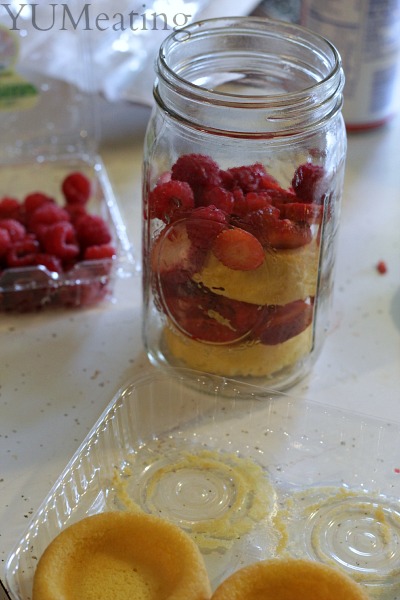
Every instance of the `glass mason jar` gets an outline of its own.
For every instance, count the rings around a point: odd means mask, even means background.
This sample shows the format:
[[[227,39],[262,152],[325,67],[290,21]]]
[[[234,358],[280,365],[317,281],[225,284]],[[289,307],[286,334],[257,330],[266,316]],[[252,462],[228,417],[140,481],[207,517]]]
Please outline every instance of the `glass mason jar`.
[[[288,388],[309,372],[320,350],[327,331],[332,292],[335,253],[346,152],[346,135],[341,113],[344,78],[339,54],[327,40],[299,26],[261,18],[235,17],[200,21],[171,34],[161,46],[156,66],[157,76],[154,88],[155,105],[146,134],[143,177],[143,280],[144,300],[143,339],[151,364],[185,367],[279,389]]]

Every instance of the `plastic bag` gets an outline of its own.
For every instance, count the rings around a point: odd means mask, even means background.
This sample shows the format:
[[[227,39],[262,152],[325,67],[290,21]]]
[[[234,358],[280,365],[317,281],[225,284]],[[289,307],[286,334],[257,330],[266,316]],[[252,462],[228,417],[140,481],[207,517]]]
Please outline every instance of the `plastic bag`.
[[[251,0],[245,1],[233,11],[229,2],[212,3],[207,0],[152,0],[146,3],[129,0],[119,0],[118,5],[110,0],[96,0],[90,4],[75,0],[65,3],[51,3],[40,0],[35,3],[14,3],[0,4],[0,24],[4,32],[8,30],[21,39],[19,64],[28,66],[30,70],[37,69],[47,78],[61,79],[87,92],[101,93],[109,102],[129,101],[148,105],[152,105],[152,89],[154,78],[154,60],[162,40],[172,31],[200,18],[215,16],[248,14],[257,3]],[[80,60],[76,60],[76,37],[81,45]],[[87,76],[87,63],[90,59],[90,77]],[[41,56],[40,61],[35,61],[35,56]],[[0,35],[0,57],[2,40]]]

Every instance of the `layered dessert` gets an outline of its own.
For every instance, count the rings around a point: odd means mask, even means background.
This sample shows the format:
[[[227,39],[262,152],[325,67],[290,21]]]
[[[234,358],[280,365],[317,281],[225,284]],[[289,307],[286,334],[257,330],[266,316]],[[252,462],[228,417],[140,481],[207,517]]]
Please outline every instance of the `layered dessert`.
[[[327,178],[323,167],[309,162],[296,167],[287,188],[283,188],[261,163],[223,169],[208,155],[188,154],[179,157],[169,172],[163,175],[148,195],[146,215],[150,221],[153,240],[149,259],[151,284],[156,309],[165,316],[163,343],[166,355],[176,364],[225,376],[267,376],[292,365],[310,353],[313,342],[313,324],[320,258],[319,240],[327,194]]]

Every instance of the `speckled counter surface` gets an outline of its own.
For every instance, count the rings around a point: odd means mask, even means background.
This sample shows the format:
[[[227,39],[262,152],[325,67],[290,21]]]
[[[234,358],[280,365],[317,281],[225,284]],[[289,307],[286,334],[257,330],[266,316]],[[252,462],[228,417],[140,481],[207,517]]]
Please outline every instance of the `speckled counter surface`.
[[[0,317],[0,578],[3,573],[7,556],[56,478],[118,388],[131,378],[149,368],[141,343],[141,280],[137,276],[117,282],[114,301],[90,310]],[[331,405],[394,421],[400,421],[400,116],[386,128],[350,136],[341,226],[339,238],[332,327],[322,353],[311,375],[291,390],[294,394]],[[120,204],[121,211],[136,249],[140,253],[140,184],[143,132],[141,128],[126,139],[104,144],[101,153]],[[375,266],[382,259],[387,265],[387,274],[380,275]],[[148,114],[144,111],[139,118],[143,121]]]

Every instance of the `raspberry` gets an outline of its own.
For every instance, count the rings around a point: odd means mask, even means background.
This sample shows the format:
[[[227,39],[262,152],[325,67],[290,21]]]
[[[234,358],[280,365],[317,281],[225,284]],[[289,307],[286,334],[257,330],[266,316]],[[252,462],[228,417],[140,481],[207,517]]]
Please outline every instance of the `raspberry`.
[[[76,223],[78,219],[84,215],[88,214],[86,210],[85,206],[77,204],[69,204],[64,207],[69,216],[70,220],[74,225]]]
[[[263,246],[269,245],[269,231],[278,219],[280,214],[279,209],[270,205],[258,210],[249,212],[243,216],[240,220],[234,220],[233,223],[251,233],[258,239]]]
[[[0,228],[0,258],[1,258],[6,255],[8,249],[10,248],[11,244],[11,238],[9,232],[5,229]]]
[[[20,214],[20,204],[18,200],[14,198],[5,196],[0,201],[0,219],[18,219]]]
[[[272,206],[250,213],[242,219],[241,223],[243,228],[255,235],[262,245],[266,247],[270,246],[277,249],[282,249],[297,248],[307,244],[311,241],[312,237],[311,229],[307,223],[295,223],[287,219],[281,219],[277,218],[277,208]]]
[[[206,186],[218,186],[221,181],[219,165],[209,156],[198,154],[187,154],[179,157],[172,167],[171,174],[171,179],[187,182],[193,189]]]
[[[171,180],[166,182],[158,184],[149,194],[149,214],[150,218],[157,218],[169,223],[174,213],[181,210],[190,209],[194,207],[194,198],[192,190],[188,183],[180,181]]]
[[[34,256],[33,265],[43,266],[50,271],[60,273],[62,272],[62,264],[60,260],[57,256],[45,253],[39,253]]]
[[[42,242],[46,253],[54,255],[62,260],[67,260],[75,259],[79,254],[80,250],[76,240],[74,226],[68,222],[58,222],[49,225],[43,234],[42,238]]]
[[[19,241],[24,239],[26,235],[26,230],[24,226],[18,221],[14,219],[9,218],[7,219],[0,219],[0,229],[4,229],[4,230],[8,231],[11,241],[14,242]]]
[[[190,218],[202,219],[214,221],[220,223],[227,223],[227,216],[224,211],[217,207],[213,205],[198,207],[192,210],[190,214]]]
[[[248,210],[246,199],[244,192],[239,188],[235,188],[233,191],[234,201],[233,214],[237,216],[241,215],[242,216],[246,214]]]
[[[90,197],[91,191],[91,183],[87,176],[80,172],[74,172],[66,176],[62,183],[61,188],[67,204],[79,204],[83,205],[87,203]]]
[[[235,189],[234,182],[234,178],[233,174],[231,174],[229,170],[225,170],[221,169],[219,173],[220,179],[220,185],[226,189],[231,190]]]
[[[112,245],[108,244],[103,244],[101,245],[94,245],[87,248],[86,249],[83,256],[84,260],[92,260],[107,259],[112,258],[116,256],[116,250]]]
[[[250,212],[256,210],[264,208],[272,203],[268,192],[248,192],[245,197],[245,201],[247,206],[247,210]]]
[[[278,220],[274,220],[267,234],[268,244],[274,248],[279,249],[294,249],[306,245],[311,242],[312,234],[310,227],[307,223],[297,223],[293,222],[288,219],[280,219]]]
[[[238,188],[234,193],[235,200],[233,212],[235,217],[243,217],[252,212],[263,209],[268,208],[272,211],[270,193],[265,191],[255,192],[249,192],[245,194]],[[279,210],[276,210],[277,215],[279,216]]]
[[[299,199],[292,190],[285,190],[281,188],[279,189],[269,190],[268,195],[272,204],[280,209],[283,204],[290,203],[298,202]]]
[[[39,251],[39,243],[35,240],[27,237],[13,243],[7,252],[6,257],[6,263],[8,267],[12,268],[28,266],[35,264],[35,256]]]
[[[33,192],[35,193],[28,194],[25,198],[23,203],[25,212],[27,215],[31,215],[35,210],[44,204],[49,203],[55,203],[54,199],[41,192]]]
[[[255,163],[255,164],[237,167],[235,167],[228,169],[224,177],[225,182],[229,187],[231,189],[238,187],[243,190],[244,193],[257,191],[265,189],[274,188],[278,186],[278,182],[270,175],[266,171],[264,167],[261,163]]]
[[[28,289],[28,285],[20,290],[15,289],[9,294],[10,300],[0,299],[2,309],[24,311],[42,307],[45,304],[63,304],[66,296],[66,304],[78,306],[100,300],[108,293],[107,276],[110,272],[111,262],[98,263],[93,274],[93,266],[85,267],[77,262],[83,260],[110,259],[116,255],[115,248],[110,245],[111,233],[107,224],[101,217],[89,215],[86,209],[86,202],[90,195],[90,181],[82,173],[76,172],[68,175],[63,181],[61,186],[65,195],[65,202],[63,206],[58,205],[55,199],[40,191],[35,191],[26,195],[22,201],[6,196],[0,199],[0,271],[7,269],[41,266],[54,273],[66,273],[73,268],[72,276],[76,283],[63,285],[55,292],[46,286],[39,289]],[[79,242],[77,235],[79,229]]]
[[[68,212],[61,207],[54,203],[46,202],[37,208],[28,216],[27,223],[28,230],[35,233],[41,225],[51,225],[58,222],[69,222],[70,218]]]
[[[227,227],[227,217],[224,211],[212,205],[204,207],[199,207],[193,210],[186,222],[187,234],[196,247],[204,250],[208,250],[216,237],[221,231]]]
[[[386,274],[388,269],[387,266],[386,262],[382,260],[381,260],[377,262],[376,268],[379,274],[383,275]]]
[[[84,250],[87,246],[107,244],[111,241],[111,235],[108,226],[102,217],[95,215],[87,214],[78,218],[75,226],[78,241]]]
[[[321,203],[325,190],[320,189],[325,174],[325,170],[322,166],[306,163],[299,166],[295,172],[292,181],[292,186],[295,193],[302,201],[307,203],[316,202]]]
[[[207,187],[204,191],[202,195],[202,205],[207,206],[212,205],[228,214],[232,214],[234,203],[234,198],[233,193],[225,189],[220,186],[214,186],[212,187]]]
[[[214,254],[225,266],[231,269],[247,271],[256,269],[264,262],[264,251],[262,246],[258,240],[250,233],[242,229],[234,228],[222,231],[216,238],[212,248]]]
[[[282,204],[281,209],[281,217],[285,219],[289,219],[293,221],[304,222],[311,224],[316,223],[320,224],[322,222],[323,214],[323,205],[312,203],[294,202],[296,203],[290,203]]]

